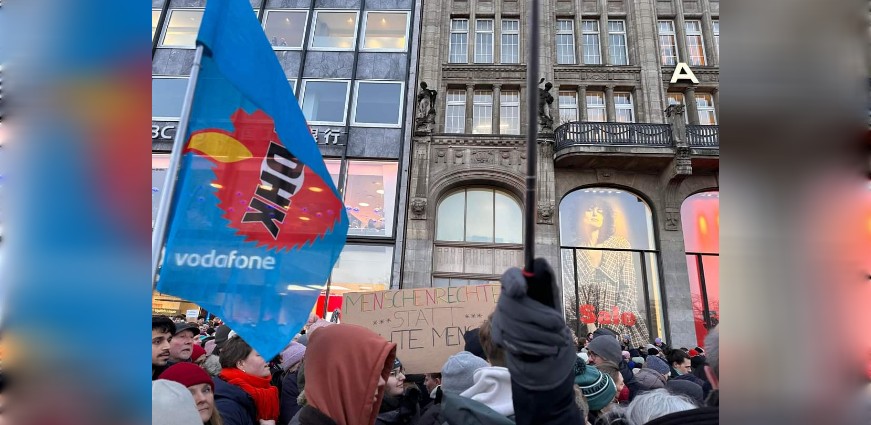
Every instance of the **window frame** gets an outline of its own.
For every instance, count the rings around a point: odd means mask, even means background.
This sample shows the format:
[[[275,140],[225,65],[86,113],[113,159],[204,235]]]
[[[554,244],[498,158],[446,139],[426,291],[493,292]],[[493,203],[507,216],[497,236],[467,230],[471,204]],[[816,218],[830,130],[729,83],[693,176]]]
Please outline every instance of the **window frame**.
[[[445,125],[444,132],[451,134],[465,134],[466,108],[468,100],[466,91],[461,89],[447,89],[445,97]],[[448,121],[451,116],[448,112],[452,106],[456,107],[461,105],[461,108],[457,108],[462,112],[461,127],[461,131],[457,132],[449,131]],[[451,92],[462,94],[463,99],[462,102],[450,99]]]
[[[154,9],[153,7],[152,11],[153,27],[152,25],[153,30],[152,35],[152,42],[154,41],[155,37],[158,33],[159,28],[158,27],[159,22],[162,11],[161,9]],[[156,12],[158,16],[156,22],[154,19],[154,13]]]
[[[634,103],[633,99],[632,92],[627,91],[625,92],[614,92],[613,98],[614,98],[615,111],[615,115],[614,120],[619,123],[636,123],[636,116],[634,108]],[[619,121],[620,111],[622,110],[629,110],[631,117],[631,121]],[[625,95],[629,102],[628,104],[621,104],[616,101],[618,96],[622,96]]]
[[[676,41],[677,37],[676,29],[674,20],[657,20],[657,27],[660,61],[662,66],[676,66],[679,61],[680,63],[680,52]],[[663,38],[670,37],[672,43],[669,47],[674,51],[674,55],[668,57],[672,59],[673,63],[666,63],[665,51],[664,50],[666,46],[663,43]],[[660,25],[664,23],[670,24],[670,29],[664,33]]]
[[[343,126],[347,123],[348,117],[348,106],[351,84],[351,80],[345,79],[301,79],[302,85],[298,96],[300,107],[304,117],[309,125]],[[305,116],[304,101],[309,82],[324,82],[345,83],[346,86],[345,97],[343,112],[343,120],[340,122],[320,121],[310,120]]]
[[[695,101],[697,113],[700,125],[718,125],[718,122],[716,114],[716,107],[714,103],[713,97],[712,93],[703,92],[699,93],[695,93]],[[710,112],[713,119],[713,124],[702,124],[702,116],[703,112]],[[699,98],[705,98],[709,100],[710,106],[701,106],[699,103]]]
[[[604,63],[601,46],[601,29],[598,20],[592,19],[583,19],[581,27],[582,31],[583,59],[583,65],[603,65]],[[598,58],[598,62],[596,63],[587,62],[587,56],[593,50],[586,44],[587,36],[595,36],[596,44],[596,55]],[[596,30],[587,30],[584,24],[589,22],[595,24]]]
[[[499,134],[516,135],[520,135],[520,116],[521,112],[520,103],[520,90],[510,89],[508,90],[500,91],[500,99],[499,130]],[[509,132],[503,131],[503,127],[502,124],[507,116],[503,108],[516,108],[516,132]],[[507,101],[503,99],[506,94],[516,94],[517,98],[517,101]]]
[[[714,40],[714,44],[717,56],[719,57],[719,23],[719,19],[713,19],[712,22],[712,32]]]
[[[315,9],[309,25],[309,37],[307,49],[311,51],[353,51],[357,48],[360,20],[359,11],[348,9]],[[347,48],[331,47],[316,47],[313,45],[315,40],[315,32],[317,29],[317,20],[320,13],[349,13],[354,14],[355,17],[353,42],[351,46]]]
[[[402,119],[404,107],[405,93],[405,83],[402,81],[386,80],[354,80],[354,97],[351,112],[351,126],[357,127],[380,128],[400,128],[402,123]],[[397,119],[395,124],[369,123],[357,123],[356,118],[357,104],[359,96],[359,87],[361,83],[368,84],[391,84],[400,86],[399,99],[399,105],[397,113]]]
[[[268,36],[266,33],[266,25],[267,25],[270,12],[281,12],[304,13],[304,24],[301,36],[300,44],[298,47],[292,46],[271,46],[274,51],[284,51],[289,50],[294,51],[303,50],[305,43],[305,38],[309,29],[308,27],[310,23],[309,16],[309,10],[305,9],[265,9],[261,26],[268,41]]]
[[[520,25],[520,20],[516,18],[502,18],[501,21],[500,48],[500,64],[517,64],[521,63],[521,48]],[[516,61],[506,61],[505,52],[506,51],[505,46],[507,45],[516,46]],[[515,44],[506,43],[505,36],[516,36],[517,43]],[[516,29],[506,30],[506,22],[517,22]]]
[[[690,66],[709,66],[708,63],[707,53],[704,44],[704,38],[702,24],[701,20],[685,20],[685,35],[687,47],[687,58]],[[690,41],[691,37],[698,37],[699,42],[699,46],[701,50],[701,63],[694,63],[692,54],[692,50]],[[697,24],[697,30],[690,31],[688,26],[692,23]]]
[[[449,40],[448,59],[448,63],[457,64],[469,64],[469,36],[470,30],[469,26],[470,20],[469,18],[451,18],[450,22],[448,42]],[[455,46],[453,38],[455,34],[460,35],[465,35],[465,48],[461,55],[465,58],[461,61],[455,61],[453,56],[459,56],[458,52],[455,52]],[[454,24],[462,21],[466,23],[465,30],[454,30]]]
[[[559,115],[560,119],[560,124],[567,122],[573,122],[580,121],[580,117],[579,102],[579,96],[577,91],[563,90],[558,91],[558,99],[557,97]],[[566,120],[563,114],[563,109],[568,110],[574,110],[574,119]],[[564,95],[573,99],[575,104],[563,104],[562,99]]]
[[[608,119],[607,114],[607,103],[606,96],[604,91],[599,91],[594,90],[586,92],[585,103],[585,109],[587,112],[587,116],[585,121],[592,122],[607,122]],[[594,110],[602,110],[603,114],[603,121],[594,121],[589,118],[593,115],[589,113]],[[588,98],[592,96],[598,98],[602,100],[602,104],[592,104],[588,102]],[[595,96],[593,95],[601,94],[601,96]]]
[[[626,19],[610,19],[606,22],[608,23],[609,51],[609,60],[611,65],[622,66],[626,66],[630,65],[628,50],[628,37],[626,23]],[[617,64],[613,55],[613,51],[615,48],[615,44],[611,42],[612,40],[612,36],[622,36],[623,44],[623,56],[625,59],[625,63]],[[622,24],[622,31],[611,32],[611,22]]]
[[[495,59],[495,18],[475,18],[475,40],[474,63],[479,64],[493,64]],[[480,52],[485,49],[483,49],[486,39],[489,34],[489,61],[484,57],[479,60],[479,55],[484,55]],[[490,25],[490,30],[479,30],[479,23],[484,23],[489,21]],[[479,46],[479,35],[482,42]]]
[[[171,45],[165,44],[165,39],[172,20],[172,14],[177,11],[195,12],[199,11],[203,16],[206,8],[170,8],[167,12],[164,24],[162,28],[158,42],[158,48],[168,48],[179,49],[196,50],[196,44],[190,45]],[[202,22],[202,15],[200,18],[200,25]]]
[[[666,108],[674,103],[670,103],[671,95],[680,95],[681,102],[673,104],[682,104],[686,108],[686,102],[685,98],[686,98],[685,94],[681,92],[666,92]],[[689,124],[689,110],[685,109],[684,114],[686,124]]]
[[[152,75],[152,80],[159,79],[172,79],[187,80],[189,85],[190,76],[176,75]],[[180,121],[180,117],[168,117],[152,116],[152,121]]]
[[[494,95],[493,90],[477,89],[479,90],[473,90],[472,117],[472,134],[493,134],[493,117]],[[476,122],[478,122],[479,114],[476,112],[478,107],[486,108],[489,107],[489,132],[476,132]],[[489,96],[490,100],[489,103],[484,101],[478,101],[476,97],[480,95],[483,96]],[[484,119],[479,122],[484,122]]]
[[[496,186],[478,185],[472,185],[468,186],[463,186],[443,194],[436,205],[435,210],[434,230],[432,240],[433,244],[442,244],[467,245],[471,246],[478,245],[499,245],[509,247],[514,247],[523,243],[523,234],[521,230],[519,242],[495,242],[496,228],[496,192],[500,193],[514,202],[520,210],[520,219],[522,225],[523,217],[523,203],[511,192]],[[492,223],[492,242],[466,241],[467,233],[466,229],[468,212],[468,190],[483,190],[491,192],[491,205],[493,210]],[[443,202],[449,198],[461,192],[465,194],[463,195],[462,236],[463,240],[444,240],[438,239],[438,227],[440,219],[439,210]],[[438,272],[443,275],[446,272]]]
[[[368,10],[364,12],[363,25],[363,29],[361,33],[361,37],[360,52],[407,52],[409,44],[410,20],[410,11],[404,10]],[[405,14],[405,34],[404,32],[405,47],[401,49],[393,48],[366,48],[366,31],[368,28],[368,19],[370,13],[399,14]]]
[[[577,49],[576,47],[574,19],[557,19],[556,44],[557,50],[556,59],[557,65],[575,65],[578,63],[577,56]],[[571,42],[571,62],[564,62],[561,60],[560,49],[560,36],[569,36],[568,38]],[[560,29],[560,23],[569,22],[571,27],[570,29]]]

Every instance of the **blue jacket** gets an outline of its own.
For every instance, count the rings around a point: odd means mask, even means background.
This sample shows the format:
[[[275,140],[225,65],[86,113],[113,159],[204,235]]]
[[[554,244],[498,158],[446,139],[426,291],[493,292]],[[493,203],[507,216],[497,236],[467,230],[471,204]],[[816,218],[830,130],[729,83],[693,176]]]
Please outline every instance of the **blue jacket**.
[[[217,377],[213,377],[215,385],[215,404],[222,418],[224,425],[259,425],[256,413],[256,407],[253,400],[246,392],[236,385],[230,384]]]

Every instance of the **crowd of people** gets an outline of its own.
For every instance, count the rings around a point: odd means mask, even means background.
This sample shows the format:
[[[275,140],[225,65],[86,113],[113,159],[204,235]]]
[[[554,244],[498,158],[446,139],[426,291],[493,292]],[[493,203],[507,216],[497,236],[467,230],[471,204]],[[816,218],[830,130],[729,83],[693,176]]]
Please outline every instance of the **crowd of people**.
[[[393,344],[369,329],[351,324],[335,324],[312,315],[299,335],[276,358],[266,359],[217,319],[188,323],[181,317],[152,316],[152,425],[301,425],[340,424],[344,425],[597,424],[718,424],[718,388],[719,362],[718,329],[710,330],[703,347],[671,347],[659,337],[642,347],[630,347],[630,339],[603,327],[579,339],[567,328],[561,313],[557,289],[548,265],[537,260],[535,276],[524,276],[519,269],[510,269],[502,278],[503,292],[496,309],[480,327],[465,334],[465,350],[448,358],[440,371],[408,376]]]

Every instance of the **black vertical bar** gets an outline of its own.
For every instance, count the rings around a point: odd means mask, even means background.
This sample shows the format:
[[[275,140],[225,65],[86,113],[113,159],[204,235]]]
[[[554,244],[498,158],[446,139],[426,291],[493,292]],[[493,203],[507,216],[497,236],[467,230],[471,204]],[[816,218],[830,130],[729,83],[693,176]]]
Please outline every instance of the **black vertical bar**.
[[[578,306],[580,302],[578,289],[579,285],[578,277],[577,264],[577,251],[576,247],[571,249],[573,263],[574,279],[575,303],[572,307],[575,311],[576,323],[576,334],[580,335],[580,323],[581,325],[580,317],[580,313],[578,309]],[[583,337],[586,338],[586,333]]]
[[[153,37],[152,52],[152,60],[154,57],[158,44],[161,34],[164,30],[164,26],[168,12],[171,0],[165,0],[163,5],[161,9],[161,13],[158,22],[156,26],[155,33]]]
[[[651,339],[652,335],[649,335],[652,333],[653,325],[652,314],[650,306],[649,289],[649,285],[647,275],[648,270],[646,266],[645,253],[643,252],[638,252],[640,260],[642,272],[642,282],[644,290],[645,300],[645,307],[647,319],[648,327],[648,339]]]
[[[704,275],[704,267],[701,254],[696,254],[697,268],[697,272],[699,276],[699,283],[703,306],[703,315],[704,321],[708,329],[710,329],[712,324],[710,317],[710,312],[708,302],[706,286],[706,281]]]
[[[533,268],[535,236],[534,232],[535,218],[535,194],[536,188],[537,142],[536,138],[538,131],[538,103],[539,99],[535,89],[538,87],[539,69],[540,21],[540,7],[539,0],[530,0],[530,15],[529,19],[530,37],[528,44],[528,57],[526,82],[528,99],[527,106],[527,165],[525,210],[524,223],[524,245],[525,271],[532,273]]]

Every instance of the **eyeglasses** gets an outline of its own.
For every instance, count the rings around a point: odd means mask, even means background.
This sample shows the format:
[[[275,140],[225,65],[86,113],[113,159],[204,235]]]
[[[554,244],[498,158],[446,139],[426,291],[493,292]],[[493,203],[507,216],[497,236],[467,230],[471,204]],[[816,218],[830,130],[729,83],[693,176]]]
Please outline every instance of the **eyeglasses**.
[[[402,370],[397,368],[391,371],[390,374],[391,377],[397,377],[398,375],[403,373]]]

